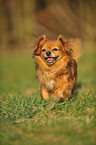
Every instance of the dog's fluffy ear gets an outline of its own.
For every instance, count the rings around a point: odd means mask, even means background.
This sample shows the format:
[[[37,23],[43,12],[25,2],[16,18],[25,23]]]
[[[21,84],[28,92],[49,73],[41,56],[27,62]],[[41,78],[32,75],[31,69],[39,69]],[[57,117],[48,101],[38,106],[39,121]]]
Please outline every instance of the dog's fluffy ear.
[[[42,35],[37,41],[35,46],[34,49],[34,55],[39,55],[41,51],[41,46],[46,40],[46,35]]]
[[[71,55],[72,53],[72,49],[70,41],[66,40],[61,36],[63,35],[59,35],[57,39],[59,41],[60,41],[63,46],[62,49],[64,52],[65,50],[67,54]]]
[[[63,46],[65,46],[66,43],[62,36],[63,35],[59,35],[57,39],[59,41],[60,41]]]

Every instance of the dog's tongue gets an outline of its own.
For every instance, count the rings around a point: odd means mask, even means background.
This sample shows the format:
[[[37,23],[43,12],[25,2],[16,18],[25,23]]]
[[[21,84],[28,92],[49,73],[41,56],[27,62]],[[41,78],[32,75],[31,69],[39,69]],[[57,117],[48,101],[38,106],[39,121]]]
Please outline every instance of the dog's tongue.
[[[55,60],[52,58],[47,58],[48,63],[49,62],[53,62]]]

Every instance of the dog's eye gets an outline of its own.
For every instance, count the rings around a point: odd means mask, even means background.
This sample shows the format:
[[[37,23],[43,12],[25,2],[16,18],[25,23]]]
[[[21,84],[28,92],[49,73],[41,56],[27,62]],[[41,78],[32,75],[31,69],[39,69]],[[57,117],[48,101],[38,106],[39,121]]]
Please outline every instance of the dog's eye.
[[[52,49],[55,51],[58,51],[58,49],[56,48]]]
[[[42,49],[42,52],[45,52],[46,50],[47,49]]]

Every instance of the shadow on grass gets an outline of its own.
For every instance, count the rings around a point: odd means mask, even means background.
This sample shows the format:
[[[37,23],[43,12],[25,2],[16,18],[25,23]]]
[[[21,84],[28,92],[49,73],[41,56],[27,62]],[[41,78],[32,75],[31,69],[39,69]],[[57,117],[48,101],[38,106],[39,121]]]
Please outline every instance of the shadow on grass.
[[[82,85],[81,82],[78,82],[76,86],[76,89],[81,89]]]

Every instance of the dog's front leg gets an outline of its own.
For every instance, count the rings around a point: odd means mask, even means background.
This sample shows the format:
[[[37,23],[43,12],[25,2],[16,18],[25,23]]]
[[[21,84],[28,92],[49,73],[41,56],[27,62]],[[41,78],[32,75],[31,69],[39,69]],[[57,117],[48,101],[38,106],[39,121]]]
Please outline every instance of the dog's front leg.
[[[42,87],[41,85],[40,90],[40,91],[42,99],[46,100],[47,101],[51,100],[50,99],[48,92],[45,87]]]
[[[54,93],[52,96],[53,99],[54,97],[58,99],[56,100],[63,100],[64,98],[62,89],[58,88]]]
[[[68,99],[71,95],[72,88],[70,87],[73,87],[69,84],[67,82],[64,86],[62,83],[62,87],[59,87],[57,88],[52,96],[57,98],[59,100],[67,100],[68,102]]]

